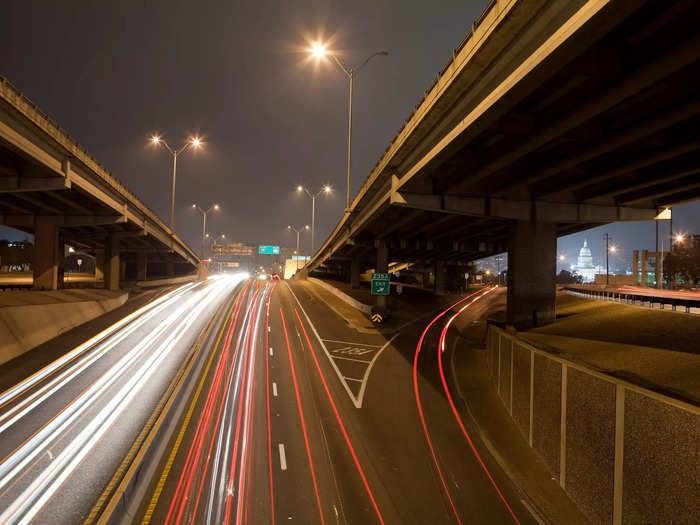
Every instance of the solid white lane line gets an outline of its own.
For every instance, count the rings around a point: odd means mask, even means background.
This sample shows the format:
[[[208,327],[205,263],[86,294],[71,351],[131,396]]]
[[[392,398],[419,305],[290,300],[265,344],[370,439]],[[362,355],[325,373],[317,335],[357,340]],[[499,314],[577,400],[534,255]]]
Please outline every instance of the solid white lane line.
[[[333,354],[333,359],[338,359],[363,363],[368,364],[372,362],[370,360],[366,360],[351,358],[334,355]]]
[[[361,408],[361,404],[359,401],[350,389],[346,381],[343,380],[343,376],[319,334],[309,316],[289,284],[285,282],[287,288],[291,293],[312,330],[316,338],[319,342],[327,357],[327,358],[345,390],[356,408]]]
[[[269,351],[270,356],[273,356],[273,348],[271,347],[270,346]]]
[[[279,446],[280,466],[281,470],[286,471],[287,469],[286,457],[284,444],[281,443],[277,446]]]
[[[369,376],[374,365],[377,360],[382,353],[393,341],[399,335],[399,331],[386,342],[374,356],[366,370],[363,379],[361,388],[358,394],[359,405],[362,406],[363,401]]]
[[[381,348],[383,346],[381,345],[367,344],[362,342],[354,341],[354,342],[329,339],[322,339],[323,341],[328,342],[344,344],[347,344],[357,346],[361,346],[377,348]]]
[[[273,382],[272,384],[273,396],[276,397],[278,396],[278,394],[276,382]]]

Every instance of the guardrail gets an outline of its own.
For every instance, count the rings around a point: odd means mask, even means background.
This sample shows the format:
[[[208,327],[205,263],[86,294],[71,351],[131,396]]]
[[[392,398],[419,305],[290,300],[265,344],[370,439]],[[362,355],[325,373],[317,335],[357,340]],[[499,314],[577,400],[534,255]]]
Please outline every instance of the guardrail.
[[[506,410],[527,442],[541,457],[554,478],[593,523],[694,523],[700,509],[697,495],[697,473],[700,468],[700,457],[697,453],[697,437],[700,426],[700,407],[650,390],[539,349],[490,323],[487,340],[487,361],[492,383]]]
[[[563,288],[569,293],[591,299],[610,301],[653,308],[657,305],[659,309],[665,309],[665,305],[669,305],[672,311],[676,312],[679,306],[684,308],[685,313],[692,313],[691,308],[700,311],[700,299],[671,297],[631,292],[608,290],[582,289],[567,286]]]

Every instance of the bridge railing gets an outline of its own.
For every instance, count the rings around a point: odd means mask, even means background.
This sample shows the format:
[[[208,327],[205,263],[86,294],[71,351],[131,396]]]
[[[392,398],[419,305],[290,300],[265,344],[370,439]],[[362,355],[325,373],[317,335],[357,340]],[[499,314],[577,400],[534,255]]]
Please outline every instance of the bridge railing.
[[[151,221],[188,252],[193,259],[198,259],[196,253],[151,210],[132,192],[92,156],[85,147],[74,138],[51,117],[7,79],[0,75],[0,96],[13,107],[55,140],[78,160],[94,173],[111,188],[117,192]]]
[[[641,306],[656,307],[663,310],[668,305],[672,311],[676,311],[679,307],[684,309],[685,313],[694,313],[690,310],[700,311],[700,299],[674,297],[626,291],[609,290],[601,289],[589,289],[567,286],[563,288],[569,293],[590,299],[609,301]]]

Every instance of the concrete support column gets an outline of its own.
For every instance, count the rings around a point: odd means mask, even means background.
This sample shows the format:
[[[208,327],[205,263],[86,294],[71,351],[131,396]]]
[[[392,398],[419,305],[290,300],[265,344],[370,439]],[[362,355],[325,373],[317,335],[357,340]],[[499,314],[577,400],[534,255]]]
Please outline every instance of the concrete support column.
[[[350,271],[350,283],[352,288],[360,288],[360,281],[361,267],[360,260],[358,256],[353,256],[351,260]]]
[[[647,287],[647,274],[648,270],[647,268],[648,254],[648,250],[642,250],[641,277],[640,286]]]
[[[422,287],[425,289],[430,289],[430,272],[426,270],[422,272]]]
[[[556,238],[555,225],[551,223],[540,223],[525,221],[516,221],[511,234],[508,256],[507,323],[519,329],[552,323],[555,319],[556,281]]]
[[[106,241],[105,246],[104,284],[104,288],[110,290],[115,291],[119,289],[120,266],[119,239],[115,236],[109,236]]]
[[[383,241],[379,241],[377,245],[376,273],[388,273],[388,261],[389,257],[387,244]],[[387,307],[387,296],[379,296],[375,296],[375,305],[378,311],[386,311]]]
[[[639,251],[634,249],[633,254],[633,259],[632,272],[634,279],[634,281],[635,285],[639,284]]]
[[[143,281],[147,279],[147,255],[144,253],[139,253],[137,256],[137,281]]]
[[[124,282],[126,280],[127,262],[122,260],[121,262],[120,260],[119,273],[119,280],[120,282]]]
[[[435,261],[434,286],[434,291],[435,295],[444,295],[445,293],[446,270],[444,261]]]
[[[105,249],[97,249],[95,252],[95,281],[103,281],[104,279]]]
[[[36,290],[55,290],[62,287],[62,280],[63,276],[61,267],[63,258],[63,244],[59,238],[59,231],[57,226],[51,222],[41,217],[37,217],[36,221],[34,254],[33,265],[33,288]]]
[[[200,262],[197,266],[197,276],[199,281],[203,281],[207,279],[208,275],[208,268],[206,263],[204,262]],[[173,263],[168,263],[171,264]]]

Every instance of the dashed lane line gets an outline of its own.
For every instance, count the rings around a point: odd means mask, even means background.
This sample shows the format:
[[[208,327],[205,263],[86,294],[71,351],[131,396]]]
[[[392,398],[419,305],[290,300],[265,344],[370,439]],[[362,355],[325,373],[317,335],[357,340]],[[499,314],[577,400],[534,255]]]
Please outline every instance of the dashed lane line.
[[[273,382],[272,384],[273,396],[276,397],[278,396],[278,394],[276,382]]]
[[[287,469],[287,464],[286,460],[285,447],[283,443],[279,443],[278,448],[279,446],[280,466],[281,470],[286,471]]]

